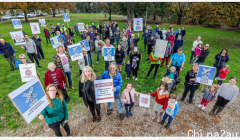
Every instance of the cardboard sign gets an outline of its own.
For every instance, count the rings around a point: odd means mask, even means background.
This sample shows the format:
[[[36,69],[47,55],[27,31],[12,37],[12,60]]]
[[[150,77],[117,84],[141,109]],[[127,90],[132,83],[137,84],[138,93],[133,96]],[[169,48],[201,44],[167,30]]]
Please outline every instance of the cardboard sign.
[[[40,30],[39,25],[38,23],[30,23],[31,28],[32,32],[32,34],[40,34]]]
[[[94,82],[95,92],[96,104],[111,102],[114,102],[114,92],[112,91],[113,87],[113,80],[111,79],[106,79],[102,80],[95,80]]]
[[[115,48],[113,47],[105,47],[104,50],[104,61],[114,61],[115,59]]]
[[[85,31],[84,27],[84,23],[78,23],[78,27],[79,33],[81,31]]]
[[[70,45],[69,44],[68,48],[72,61],[78,60],[83,58],[83,54],[81,48],[80,43],[76,43],[78,44]]]
[[[39,19],[40,26],[46,26],[46,24],[45,19]]]
[[[23,64],[19,64],[19,68],[22,81],[23,82],[27,82],[31,80],[37,76],[35,63],[30,63],[32,64],[26,64],[28,65]]]
[[[84,48],[88,51],[90,51],[90,49],[89,44],[87,40],[83,40],[78,42],[80,43],[82,48]]]
[[[61,46],[60,38],[57,36],[50,38],[51,43],[54,49],[58,47],[60,44]]]
[[[199,67],[196,80],[197,83],[200,83],[211,86],[213,82],[216,69],[216,67],[212,67],[203,65],[199,65]]]
[[[139,106],[148,107],[146,108],[150,107],[150,95],[142,94],[140,94],[139,101]]]
[[[15,45],[21,45],[26,44],[25,37],[24,39],[23,32],[21,31],[18,31],[14,32],[10,32],[10,34]]]
[[[135,18],[133,19],[134,29],[132,30],[137,31],[142,31],[143,29],[143,18]]]
[[[168,41],[157,39],[156,40],[156,44],[155,51],[154,55],[155,57],[164,58],[164,56],[165,54]]]
[[[24,119],[28,124],[43,110],[49,103],[46,97],[45,92],[37,76],[35,78],[23,85],[8,95],[12,102]]]
[[[65,22],[70,22],[70,18],[68,13],[67,13],[63,14],[64,23]]]
[[[14,27],[14,29],[22,29],[22,25],[20,19],[12,19],[12,23]]]

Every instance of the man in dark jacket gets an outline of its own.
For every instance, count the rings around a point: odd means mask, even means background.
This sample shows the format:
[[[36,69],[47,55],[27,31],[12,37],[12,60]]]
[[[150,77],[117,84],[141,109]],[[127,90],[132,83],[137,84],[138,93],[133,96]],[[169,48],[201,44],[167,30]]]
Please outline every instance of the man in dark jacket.
[[[88,53],[88,57],[89,65],[92,66],[93,65],[92,54],[92,53],[94,49],[94,44],[92,40],[90,40],[90,36],[87,36],[86,38],[88,41],[90,49],[91,50],[86,53]]]
[[[184,28],[185,27],[182,27],[181,34],[182,34],[182,38],[185,36],[186,32]]]
[[[160,27],[159,30],[157,32],[161,40],[163,38],[162,33],[162,31]]]
[[[144,48],[146,51],[147,41],[149,40],[150,36],[149,32],[148,34],[148,29],[146,29],[144,33],[143,32],[142,37],[144,41]]]
[[[60,23],[58,23],[56,27],[56,31],[59,31],[60,33]]]
[[[7,60],[11,67],[11,71],[15,70],[14,69],[13,64],[15,64],[15,58],[14,60],[15,54],[15,52],[12,46],[8,43],[6,43],[4,39],[0,39],[0,54],[2,54]]]
[[[173,54],[177,52],[178,48],[182,47],[183,43],[183,38],[182,40],[181,35],[178,35],[178,38],[175,39],[174,44],[173,50]]]
[[[209,46],[209,44],[206,44],[202,50],[201,54],[202,55],[198,56],[198,60],[195,62],[198,63],[200,65],[204,65],[204,62],[207,56],[209,55],[210,51],[208,50]]]
[[[146,23],[143,28],[143,34],[144,32],[147,28]]]
[[[117,29],[113,34],[115,40],[114,44],[114,48],[117,43],[118,46],[119,42],[120,36],[121,31],[120,33],[119,28],[118,26]]]
[[[74,28],[76,35],[80,37],[81,36],[79,32],[77,23],[75,22]]]
[[[103,29],[102,24],[100,21],[99,28],[102,29],[102,27]]]
[[[150,54],[152,51],[152,46],[155,46],[156,45],[156,41],[153,36],[152,34],[151,36],[147,43],[148,45],[148,56],[147,60],[149,60]]]
[[[43,49],[42,51],[41,43],[42,39],[36,34],[33,34],[32,40],[35,42],[37,49],[37,56],[40,61],[42,56],[42,59],[46,59],[44,57]],[[41,58],[40,56],[41,53]]]

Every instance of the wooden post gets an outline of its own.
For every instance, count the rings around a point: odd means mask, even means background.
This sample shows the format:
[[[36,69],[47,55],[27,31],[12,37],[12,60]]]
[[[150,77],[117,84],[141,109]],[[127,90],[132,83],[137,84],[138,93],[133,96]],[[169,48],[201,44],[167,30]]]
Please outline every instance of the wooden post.
[[[105,112],[107,113],[108,108],[108,104],[106,103],[104,103],[105,107]]]
[[[205,84],[202,84],[202,88],[201,91],[203,91],[204,87]]]

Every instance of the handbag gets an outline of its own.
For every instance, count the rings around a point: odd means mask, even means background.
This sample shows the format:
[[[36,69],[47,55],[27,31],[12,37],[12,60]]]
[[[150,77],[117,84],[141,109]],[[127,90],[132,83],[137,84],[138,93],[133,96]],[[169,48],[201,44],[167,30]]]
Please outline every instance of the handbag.
[[[14,58],[15,62],[15,66],[18,70],[19,67],[19,63],[20,64],[22,63],[15,57]]]

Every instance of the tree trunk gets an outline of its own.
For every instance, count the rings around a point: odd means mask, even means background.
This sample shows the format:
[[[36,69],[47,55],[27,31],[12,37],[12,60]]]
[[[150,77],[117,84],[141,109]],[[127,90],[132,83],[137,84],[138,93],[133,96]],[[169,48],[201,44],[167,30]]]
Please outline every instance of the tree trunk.
[[[181,25],[181,23],[182,15],[180,13],[178,16],[177,25]]]
[[[126,3],[127,9],[127,19],[129,22],[130,18],[130,10],[131,8],[129,3]]]
[[[130,6],[130,11],[131,9],[130,13],[131,11],[130,16],[130,20],[133,20],[134,10],[135,6],[133,2],[132,2]]]
[[[24,11],[25,22],[28,22],[27,13],[28,12]]]
[[[64,9],[64,13],[66,13],[66,9]]]
[[[53,17],[55,17],[55,9],[52,9],[53,13]]]
[[[58,7],[58,14],[60,14],[60,9]]]
[[[111,10],[112,6],[111,8],[112,3],[110,2],[108,3],[109,7],[109,19],[111,22]]]
[[[156,20],[156,15],[154,15],[153,18],[153,20]]]
[[[240,23],[240,17],[237,23],[236,22],[236,27],[238,27]]]

